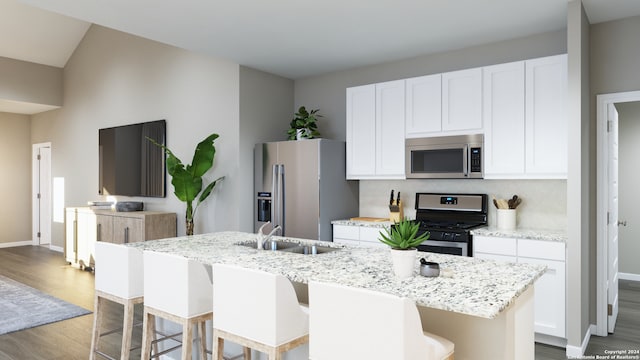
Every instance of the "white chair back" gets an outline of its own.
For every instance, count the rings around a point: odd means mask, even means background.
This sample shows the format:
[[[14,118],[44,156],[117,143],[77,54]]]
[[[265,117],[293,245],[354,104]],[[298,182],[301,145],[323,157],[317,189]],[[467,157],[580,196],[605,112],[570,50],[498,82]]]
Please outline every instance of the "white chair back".
[[[95,242],[95,256],[96,260],[95,273],[95,289],[100,291],[126,299],[130,299],[143,296],[144,292],[143,279],[143,254],[141,250],[127,246],[104,242]]]
[[[171,254],[149,251],[144,251],[144,287],[145,305],[183,318],[189,318],[211,312],[212,308],[212,294],[211,267],[183,257]]]
[[[407,299],[374,291],[318,282],[310,282],[309,289],[310,320],[309,327],[309,359],[314,360],[345,360],[352,359],[385,360],[391,359],[416,360],[435,359],[433,350],[426,344],[418,311],[414,303]]]
[[[213,266],[214,284],[213,298],[214,318],[214,328],[225,331],[274,347],[308,334],[308,314],[302,310],[299,304],[292,284],[286,277],[256,270],[248,269],[236,266],[219,264]]]

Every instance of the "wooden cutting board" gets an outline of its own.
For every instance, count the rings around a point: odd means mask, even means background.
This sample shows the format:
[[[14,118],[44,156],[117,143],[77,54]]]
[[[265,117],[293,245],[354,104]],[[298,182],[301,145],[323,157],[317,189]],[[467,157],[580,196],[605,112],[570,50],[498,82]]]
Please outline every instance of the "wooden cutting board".
[[[356,221],[365,221],[376,222],[389,221],[389,218],[385,218],[369,217],[354,217],[349,220]]]

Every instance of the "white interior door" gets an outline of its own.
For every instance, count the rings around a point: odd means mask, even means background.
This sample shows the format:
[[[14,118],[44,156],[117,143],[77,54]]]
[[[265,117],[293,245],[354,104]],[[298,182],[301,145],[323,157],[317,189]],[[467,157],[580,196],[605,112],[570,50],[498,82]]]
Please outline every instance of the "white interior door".
[[[607,327],[609,333],[613,333],[615,326],[618,313],[618,113],[614,104],[609,104],[607,109],[608,113],[608,166],[608,185],[609,189],[608,210],[607,239],[608,246],[607,273],[607,294],[608,314]]]
[[[33,148],[33,171],[32,175],[33,179],[33,196],[34,200],[33,207],[33,245],[45,245],[51,243],[51,226],[52,206],[51,185],[52,187],[51,170],[51,149],[49,144],[35,144]]]

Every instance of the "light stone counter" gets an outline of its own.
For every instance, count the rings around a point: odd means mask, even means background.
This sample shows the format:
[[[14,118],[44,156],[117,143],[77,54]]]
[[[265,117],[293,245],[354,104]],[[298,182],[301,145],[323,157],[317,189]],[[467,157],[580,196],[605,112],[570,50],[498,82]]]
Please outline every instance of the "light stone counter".
[[[545,267],[536,265],[500,263],[484,260],[443,254],[417,253],[415,277],[402,281],[397,280],[393,274],[388,249],[359,248],[345,247],[338,251],[315,255],[304,255],[278,251],[268,251],[237,245],[241,243],[255,243],[255,234],[236,232],[216,233],[128,244],[144,250],[172,253],[209,264],[221,263],[232,264],[284,275],[292,281],[305,284],[312,280],[336,283],[388,293],[412,299],[420,306],[489,319],[495,318],[506,309],[543,274]],[[450,274],[446,277],[429,278],[418,275],[420,257],[439,263],[443,273]],[[286,238],[294,241],[309,244],[317,243],[328,247],[343,247],[334,243]]]
[[[503,237],[522,239],[541,240],[545,241],[560,242],[566,243],[567,239],[566,231],[552,230],[528,229],[503,230],[493,227],[484,227],[471,230],[471,234],[480,236]]]
[[[362,226],[376,228],[389,228],[394,222],[388,221],[372,221],[350,220],[335,220],[331,222],[332,225],[355,226]]]

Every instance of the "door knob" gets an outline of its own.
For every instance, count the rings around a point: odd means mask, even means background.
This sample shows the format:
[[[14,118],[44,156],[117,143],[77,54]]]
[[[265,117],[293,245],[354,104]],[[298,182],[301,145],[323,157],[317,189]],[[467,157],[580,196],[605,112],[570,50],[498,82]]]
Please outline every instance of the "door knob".
[[[627,226],[627,222],[626,220],[624,221],[618,221],[617,224],[618,226],[622,225],[623,226]]]

